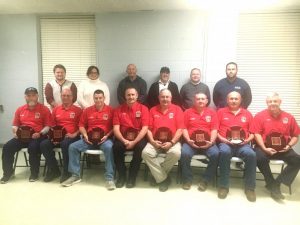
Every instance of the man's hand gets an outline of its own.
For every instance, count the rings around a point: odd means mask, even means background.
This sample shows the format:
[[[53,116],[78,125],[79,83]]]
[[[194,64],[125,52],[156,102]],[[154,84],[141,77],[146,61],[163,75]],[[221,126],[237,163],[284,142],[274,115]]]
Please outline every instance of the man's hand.
[[[166,142],[161,145],[161,149],[167,151],[173,146],[172,142]]]
[[[162,146],[162,142],[157,140],[152,141],[151,143],[154,147],[156,149],[160,149]]]
[[[194,143],[196,142],[190,139],[188,142],[189,145],[195,149],[199,149],[201,148]]]
[[[32,139],[37,139],[41,137],[41,134],[38,132],[32,134]]]
[[[88,136],[87,135],[83,135],[84,141],[89,144],[92,145],[93,145],[93,143],[89,141]]]
[[[127,150],[131,150],[130,149],[134,148],[135,144],[135,142],[133,141],[128,141],[128,140],[124,143],[125,145]]]
[[[100,144],[104,143],[108,138],[109,137],[105,135],[100,139],[102,140],[98,143]]]
[[[74,138],[78,135],[76,131],[75,133],[71,134],[72,133],[67,133],[65,136],[65,137],[70,138]]]
[[[273,155],[277,153],[277,151],[275,149],[271,148],[265,148],[264,150],[267,154],[272,156]]]
[[[284,153],[282,152],[287,152],[292,148],[288,145],[287,145],[281,150],[277,152]]]

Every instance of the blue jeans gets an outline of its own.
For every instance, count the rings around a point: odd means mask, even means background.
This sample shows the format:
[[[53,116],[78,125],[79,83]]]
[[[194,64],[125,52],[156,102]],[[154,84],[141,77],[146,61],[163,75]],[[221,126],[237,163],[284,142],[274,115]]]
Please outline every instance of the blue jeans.
[[[219,187],[228,188],[229,188],[229,182],[230,170],[231,158],[234,156],[241,158],[245,163],[245,169],[244,173],[245,177],[245,189],[247,189],[254,190],[256,185],[256,154],[252,148],[248,144],[240,146],[239,145],[235,145],[231,146],[224,143],[220,143],[219,146],[220,153],[219,162],[220,172]]]
[[[73,175],[80,176],[80,156],[81,152],[84,152],[89,149],[95,149],[95,146],[91,145],[87,143],[82,139],[72,143],[69,147],[69,162],[68,171]],[[104,152],[105,160],[105,178],[108,182],[114,179],[114,161],[112,147],[113,143],[112,140],[108,139],[103,143],[97,146],[96,149],[100,149]]]
[[[185,143],[184,143],[182,147],[181,157],[180,159],[180,163],[182,171],[182,177],[183,183],[187,183],[192,182],[193,178],[193,176],[190,164],[191,164],[191,158],[196,154],[201,154],[205,155],[209,158],[209,162],[204,174],[203,175],[203,181],[208,182],[212,181],[216,174],[217,166],[218,166],[219,150],[217,146],[215,145],[212,146],[207,149],[196,149],[192,148],[189,144]]]
[[[72,138],[64,138],[59,144],[55,145],[48,139],[46,139],[40,143],[40,148],[46,160],[46,162],[49,168],[52,169],[58,169],[58,166],[57,161],[55,157],[55,153],[53,150],[53,148],[58,147],[60,147],[62,151],[63,159],[63,172],[66,173],[68,172],[68,164],[69,160],[68,149],[69,145],[74,142],[79,140],[80,139],[79,136],[78,137]]]

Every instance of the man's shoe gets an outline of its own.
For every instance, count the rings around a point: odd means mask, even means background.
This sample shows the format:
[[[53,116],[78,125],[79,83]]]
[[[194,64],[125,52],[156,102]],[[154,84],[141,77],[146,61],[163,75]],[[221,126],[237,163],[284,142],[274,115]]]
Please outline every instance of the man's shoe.
[[[117,180],[116,187],[118,188],[122,188],[125,184],[125,177],[119,177]]]
[[[207,187],[207,185],[208,185],[206,181],[200,181],[198,185],[198,190],[202,192],[206,191]]]
[[[256,194],[254,190],[247,189],[245,190],[245,194],[246,196],[248,201],[253,202],[257,201],[256,200]]]
[[[226,198],[229,191],[229,189],[227,188],[219,188],[218,191],[218,198],[223,199],[225,199]]]
[[[29,178],[29,182],[34,182],[38,180],[38,175],[36,174],[31,174]]]
[[[275,200],[283,200],[285,198],[282,194],[280,188],[280,184],[276,184],[278,183],[274,184],[273,184],[271,188],[271,197]]]
[[[14,176],[12,175],[8,176],[6,175],[5,175],[1,178],[0,182],[1,184],[5,184]]]
[[[73,175],[70,177],[60,185],[64,186],[62,187],[68,187],[73,185],[74,184],[81,182],[81,178],[77,176],[73,176]]]
[[[108,180],[110,181],[106,181],[106,186],[107,190],[112,191],[110,190],[115,190],[116,188],[116,186],[113,180]]]
[[[63,172],[63,173],[60,179],[60,183],[62,183],[67,180],[67,179],[71,177],[71,174],[68,172]]]
[[[187,182],[182,184],[182,189],[186,190],[190,190],[190,189],[192,185],[192,183],[191,182]]]
[[[47,171],[47,173],[44,179],[44,182],[50,182],[55,179],[61,176],[61,174],[58,168],[55,170],[51,170],[51,169]]]
[[[169,175],[165,180],[160,183],[159,184],[159,190],[160,192],[164,192],[168,190],[169,184],[170,186],[171,181],[169,177]]]
[[[135,187],[135,179],[128,178],[130,179],[127,180],[126,187],[127,188],[131,188]]]

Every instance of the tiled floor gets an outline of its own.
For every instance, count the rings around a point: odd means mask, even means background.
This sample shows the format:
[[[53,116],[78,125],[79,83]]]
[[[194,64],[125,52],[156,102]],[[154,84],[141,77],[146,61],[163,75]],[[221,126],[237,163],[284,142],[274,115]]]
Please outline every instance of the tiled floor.
[[[206,192],[198,192],[196,183],[200,176],[195,175],[193,188],[188,191],[181,190],[180,184],[176,184],[176,167],[172,174],[173,181],[169,190],[164,193],[159,192],[156,188],[150,187],[148,182],[143,181],[143,172],[140,173],[136,188],[130,189],[123,188],[112,191],[107,191],[104,186],[103,171],[102,166],[95,166],[91,169],[85,170],[82,182],[71,187],[64,188],[59,185],[58,180],[48,183],[44,183],[41,176],[39,181],[32,183],[28,182],[29,168],[17,168],[15,178],[6,184],[0,185],[0,225],[77,225],[82,224],[91,225],[95,224],[112,225],[123,224],[134,225],[187,224],[225,225],[229,224],[250,225],[296,225],[300,224],[299,214],[300,210],[300,174],[293,185],[293,194],[289,196],[287,187],[281,187],[286,199],[281,202],[276,202],[270,198],[263,181],[257,181],[257,200],[254,204],[247,201],[243,192],[241,179],[232,178],[230,193],[225,200],[218,199],[216,189],[210,186]],[[195,173],[201,173],[200,169],[195,169]]]

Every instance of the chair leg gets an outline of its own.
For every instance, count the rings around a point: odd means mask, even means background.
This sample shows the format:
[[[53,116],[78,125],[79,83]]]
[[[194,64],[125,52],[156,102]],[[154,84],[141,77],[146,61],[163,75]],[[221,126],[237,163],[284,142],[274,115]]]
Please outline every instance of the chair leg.
[[[13,171],[14,174],[15,172],[15,171],[17,163],[19,152],[17,152],[16,155],[14,162]]]
[[[178,161],[177,171],[176,182],[177,184],[181,184],[182,182],[182,175],[181,170],[180,161]]]
[[[28,161],[27,155],[26,152],[24,152],[24,156],[26,165],[28,167],[29,166]]]
[[[83,156],[81,168],[81,179],[83,177],[84,163],[86,160],[87,162],[87,154],[83,153]]]
[[[148,176],[149,168],[145,162],[144,175],[144,181],[147,181],[148,180]]]

